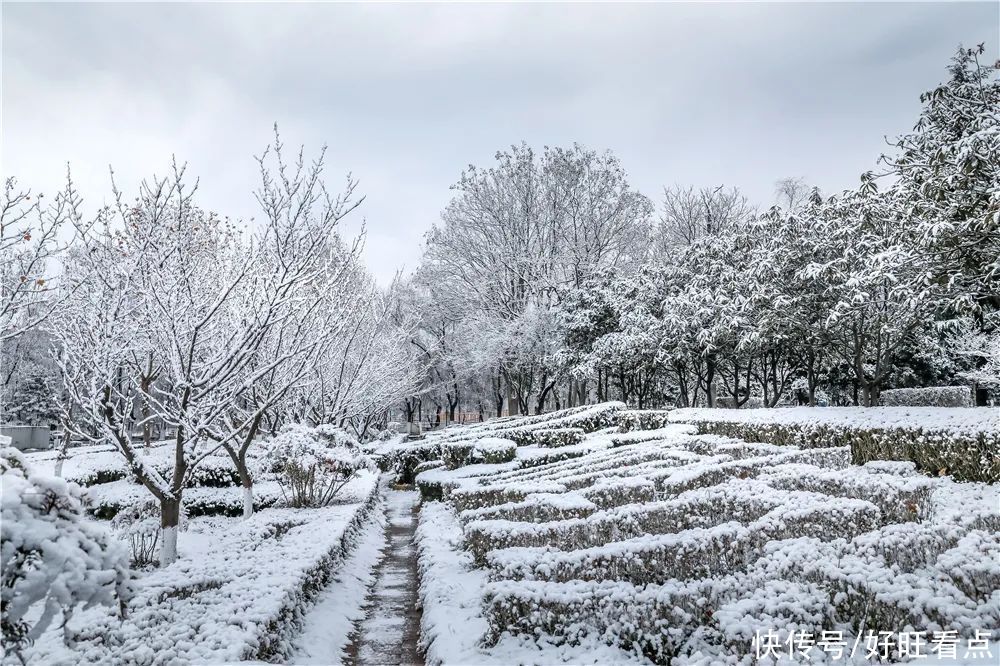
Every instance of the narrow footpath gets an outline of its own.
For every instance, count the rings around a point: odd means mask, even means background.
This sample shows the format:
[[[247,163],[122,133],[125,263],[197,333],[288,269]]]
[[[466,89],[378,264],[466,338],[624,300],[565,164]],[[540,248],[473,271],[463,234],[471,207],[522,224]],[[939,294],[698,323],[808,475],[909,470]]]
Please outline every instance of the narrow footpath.
[[[360,621],[347,649],[345,663],[360,666],[423,666],[423,661],[418,650],[419,623],[417,561],[413,540],[416,527],[417,491],[396,489],[385,490],[388,521],[387,538],[384,555],[375,571],[375,582],[366,602],[364,619]]]

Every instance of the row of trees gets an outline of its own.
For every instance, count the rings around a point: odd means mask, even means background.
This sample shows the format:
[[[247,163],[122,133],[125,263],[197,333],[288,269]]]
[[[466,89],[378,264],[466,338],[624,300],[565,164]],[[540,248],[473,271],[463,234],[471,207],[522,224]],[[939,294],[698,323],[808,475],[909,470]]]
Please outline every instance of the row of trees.
[[[244,489],[244,516],[253,513],[253,474],[249,459],[260,434],[276,432],[284,423],[334,424],[361,434],[383,425],[389,409],[415,390],[420,370],[410,345],[412,320],[395,318],[397,293],[379,288],[359,261],[361,238],[347,243],[337,231],[342,220],[362,203],[350,178],[339,195],[328,192],[323,179],[324,155],[309,163],[301,152],[289,163],[276,131],[274,143],[259,158],[261,181],[255,195],[263,216],[249,230],[198,206],[182,167],[174,164],[169,176],[143,182],[136,197],[128,200],[113,182],[113,204],[86,218],[71,179],[50,206],[38,201],[9,181],[3,213],[4,289],[0,323],[7,359],[16,360],[19,341],[43,334],[49,342],[49,365],[60,384],[54,395],[67,436],[116,446],[134,475],[160,505],[163,534],[160,563],[166,566],[176,558],[176,540],[184,490],[201,460],[223,450],[233,459]],[[169,435],[173,464],[169,474],[163,476],[144,456],[157,428]]]
[[[736,188],[667,188],[658,221],[651,200],[631,189],[618,159],[582,148],[545,149],[540,156],[523,144],[498,154],[491,168],[468,167],[454,187],[456,195],[426,239],[425,255],[404,299],[422,322],[414,341],[429,366],[420,399],[431,402],[438,418],[469,410],[485,414],[533,411],[614,397],[638,406],[777,404],[782,401],[876,404],[883,387],[931,385],[959,381],[996,387],[1000,377],[1000,287],[1000,123],[1000,87],[994,66],[980,62],[985,48],[959,49],[945,83],[922,96],[923,109],[913,131],[890,142],[892,149],[855,189],[827,197],[797,178],[778,181],[774,207],[756,211]]]

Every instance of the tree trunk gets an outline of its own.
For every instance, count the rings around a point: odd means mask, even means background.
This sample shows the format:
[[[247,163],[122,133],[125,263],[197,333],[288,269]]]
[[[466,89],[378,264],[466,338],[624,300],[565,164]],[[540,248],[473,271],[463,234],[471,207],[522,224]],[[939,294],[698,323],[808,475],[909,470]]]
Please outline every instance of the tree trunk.
[[[64,425],[63,439],[55,464],[54,475],[61,478],[64,462],[68,457],[68,451],[71,435],[69,429]]]
[[[871,382],[866,382],[862,384],[862,394],[863,402],[865,407],[873,407],[878,405],[880,392],[877,380]]]
[[[707,360],[706,377],[706,388],[707,404],[709,408],[715,408],[715,388],[714,384],[715,374],[715,358],[710,356]]]
[[[254,501],[252,481],[245,481],[241,479],[241,481],[243,492],[243,518],[249,518],[253,515],[254,509]]]
[[[808,363],[807,378],[809,406],[816,406],[816,397],[817,379],[815,366],[816,362],[815,357],[815,352],[810,348],[808,356]]]
[[[160,552],[160,567],[166,567],[177,561],[177,540],[180,517],[181,499],[181,491],[176,491],[177,499],[161,499],[161,520],[162,540]]]
[[[143,436],[144,446],[147,450],[151,448],[152,438],[152,425],[149,421],[150,411],[148,398],[146,396],[150,387],[151,382],[151,378],[142,375],[140,386],[143,395],[141,407],[141,411],[143,422]]]
[[[243,507],[243,518],[250,518],[253,514],[254,510],[253,479],[246,464],[245,452],[242,456],[237,456],[234,460],[236,463],[242,489]]]

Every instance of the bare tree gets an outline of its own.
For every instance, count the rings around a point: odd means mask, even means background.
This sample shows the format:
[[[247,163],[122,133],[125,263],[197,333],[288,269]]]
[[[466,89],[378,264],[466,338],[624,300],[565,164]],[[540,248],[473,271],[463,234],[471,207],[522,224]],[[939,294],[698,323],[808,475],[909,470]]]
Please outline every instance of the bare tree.
[[[664,188],[663,208],[657,234],[657,249],[662,256],[667,257],[679,248],[688,246],[702,238],[719,234],[753,214],[753,210],[745,196],[736,188],[725,189],[723,185],[697,189],[693,186],[675,186]]]
[[[19,187],[15,178],[6,178],[0,212],[0,342],[10,340],[42,324],[70,294],[68,290],[60,289],[56,273],[56,259],[65,247],[65,240],[59,237],[60,231],[78,219],[80,201],[68,172],[66,186],[54,199],[50,205],[43,205],[43,195],[32,196],[31,191]]]
[[[776,203],[788,211],[795,211],[802,205],[808,202],[812,188],[810,188],[802,177],[787,177],[779,179],[775,183],[775,193]]]

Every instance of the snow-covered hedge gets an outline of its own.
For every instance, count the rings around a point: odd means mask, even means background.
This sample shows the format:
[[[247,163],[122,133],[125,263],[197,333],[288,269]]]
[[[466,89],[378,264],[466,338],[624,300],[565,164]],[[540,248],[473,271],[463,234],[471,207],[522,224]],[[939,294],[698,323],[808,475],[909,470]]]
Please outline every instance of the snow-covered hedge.
[[[136,483],[123,456],[115,449],[105,446],[92,446],[68,450],[68,459],[63,463],[62,477],[83,486],[93,486],[129,478]],[[203,459],[191,472],[187,486],[227,487],[240,485],[238,473],[230,457],[223,452],[218,452]],[[172,474],[174,449],[170,442],[157,442],[149,450],[139,446],[138,452],[146,458],[146,464],[168,479]],[[40,470],[50,472],[54,471],[56,452],[28,453],[28,461]]]
[[[481,439],[447,442],[441,445],[441,458],[449,469],[456,469],[463,466],[473,464],[495,464],[508,462],[514,459],[517,445],[513,441],[499,438],[485,438]]]
[[[539,428],[524,432],[515,433],[511,435],[519,445],[534,445],[551,448],[575,445],[581,443],[585,436],[585,431],[578,427],[566,427],[564,428]]]
[[[802,408],[748,410],[679,409],[671,412],[671,420],[695,424],[700,432],[716,434],[756,442],[808,447],[851,446],[853,463],[862,464],[875,460],[910,460],[927,473],[952,475],[956,480],[994,482],[1000,481],[1000,412],[994,409],[920,408],[887,407],[879,408]]]
[[[526,634],[514,635],[508,632],[491,647],[484,646],[483,639],[489,629],[482,601],[482,591],[487,585],[487,574],[475,567],[469,554],[461,548],[462,534],[460,525],[451,507],[446,503],[431,503],[422,507],[415,541],[418,552],[419,596],[422,610],[419,643],[428,666],[439,666],[443,664],[470,664],[504,666],[511,664],[590,664],[599,665],[628,663],[636,659],[632,654],[610,645],[599,637],[581,636],[579,641],[557,643],[544,635]]]
[[[654,430],[662,428],[669,424],[669,420],[668,415],[670,410],[620,410],[617,415],[617,422],[622,433],[624,433],[636,430]]]
[[[374,448],[369,455],[381,471],[386,472],[391,471],[396,474],[396,482],[404,484],[413,484],[417,467],[427,462],[441,458],[441,442],[437,439],[432,439],[425,442],[412,442],[401,439],[392,440]]]
[[[883,406],[917,406],[940,407],[974,407],[975,404],[971,388],[967,386],[948,386],[942,387],[888,389],[881,392],[880,401]]]
[[[311,427],[301,424],[291,424],[284,427],[278,435],[267,441],[261,468],[278,480],[285,503],[293,507],[320,507],[329,505],[345,485],[361,471],[369,466],[368,458],[362,453],[358,441],[342,430],[328,425]]]
[[[712,664],[747,661],[755,631],[775,630],[784,641],[794,631],[841,630],[850,641],[860,628],[887,626],[954,630],[961,639],[1000,621],[1000,513],[1000,487],[919,474],[915,462],[882,460],[852,466],[850,440],[858,420],[865,426],[936,427],[963,438],[990,430],[982,412],[944,417],[941,410],[905,415],[881,409],[827,428],[845,438],[804,449],[801,431],[774,442],[748,442],[729,436],[701,434],[691,425],[669,425],[654,431],[594,432],[573,446],[575,457],[528,465],[539,448],[523,446],[512,463],[427,471],[444,501],[426,505],[421,515],[422,556],[434,563],[421,566],[422,600],[437,608],[424,622],[432,653],[440,655],[449,635],[484,641],[477,653],[492,655],[528,644],[541,651],[523,661],[550,664],[557,652],[602,644],[629,654],[626,660]],[[445,620],[443,590],[454,580],[481,589],[488,578],[481,607]],[[798,410],[723,411],[724,422],[766,428],[768,415],[793,429],[802,420]],[[813,410],[828,413],[835,422],[840,410]],[[463,608],[476,604],[466,593]]]
[[[626,407],[622,402],[608,402],[590,406],[564,410],[534,417],[528,417],[498,430],[496,435],[511,439],[519,445],[527,445],[535,443],[534,434],[540,430],[577,428],[586,433],[590,433],[617,425],[617,414]]]
[[[159,507],[147,489],[141,486],[122,480],[109,483],[96,485],[87,489],[87,495],[89,500],[87,510],[95,517],[102,520],[113,519],[123,508],[150,505]],[[195,487],[184,490],[183,509],[187,516],[192,518],[202,516],[241,516],[243,512],[243,495],[240,488],[232,487]],[[276,482],[264,480],[254,484],[254,508],[257,510],[273,506],[282,499],[281,489]]]
[[[281,662],[288,660],[294,636],[308,607],[322,588],[336,575],[341,562],[354,544],[356,536],[378,507],[377,476],[367,471],[355,478],[344,491],[345,503],[317,509],[267,509],[247,519],[203,518],[191,520],[178,562],[140,577],[126,618],[121,624],[100,608],[78,613],[67,628],[76,643],[72,651],[67,650],[48,633],[26,653],[34,663],[117,663],[121,664],[226,663],[250,660]]]
[[[5,650],[19,656],[28,645],[38,639],[55,619],[62,625],[71,619],[78,608],[100,605],[113,607],[115,619],[130,595],[127,551],[106,528],[87,519],[84,509],[85,498],[81,487],[62,479],[32,469],[19,452],[11,447],[0,450],[0,522],[2,529],[0,556],[2,563],[2,589],[0,626]]]

